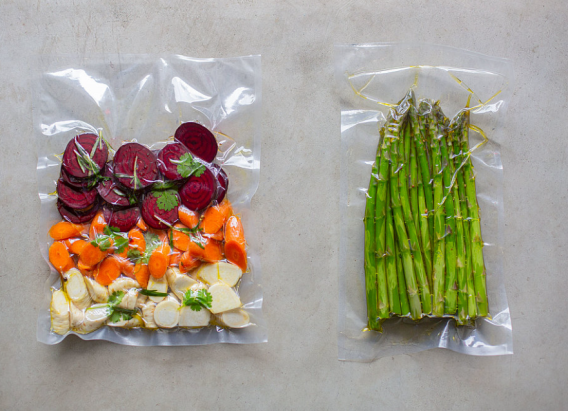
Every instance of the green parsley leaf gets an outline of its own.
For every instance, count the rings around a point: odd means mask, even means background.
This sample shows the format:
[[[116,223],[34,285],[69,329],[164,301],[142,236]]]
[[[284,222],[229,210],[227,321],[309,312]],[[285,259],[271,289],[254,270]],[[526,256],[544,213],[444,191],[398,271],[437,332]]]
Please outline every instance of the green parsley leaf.
[[[127,252],[127,258],[131,259],[132,260],[136,260],[140,259],[142,255],[140,251],[137,249],[132,249]]]
[[[106,251],[110,248],[112,244],[109,236],[97,236],[93,241],[92,239],[91,244],[96,247],[100,248],[101,251]]]
[[[176,195],[178,191],[171,189],[170,190],[160,191],[153,191],[152,193],[154,197],[158,198],[157,203],[158,208],[165,211],[172,211],[175,207],[179,205],[179,201]]]
[[[139,291],[139,295],[140,294],[148,296],[165,297],[169,295],[166,293],[160,292],[156,290],[140,289]]]
[[[120,254],[121,253],[128,247],[129,241],[128,239],[122,236],[117,234],[118,235],[114,235],[114,245],[116,248],[116,252]]]
[[[179,160],[170,160],[172,163],[177,164],[177,171],[182,177],[186,178],[194,174],[197,177],[201,176],[205,170],[205,166],[193,158],[190,153],[186,153],[181,156]]]
[[[109,296],[108,301],[109,306],[116,306],[120,304],[125,295],[123,291],[115,291]]]
[[[116,291],[110,295],[108,301],[107,305],[109,310],[109,320],[114,323],[122,320],[127,321],[131,319],[133,315],[137,314],[137,310],[131,310],[122,308],[118,306],[122,301],[125,295],[123,291]]]
[[[211,308],[212,302],[212,295],[205,289],[195,290],[189,289],[185,294],[183,300],[183,306],[188,306],[194,311],[199,311],[203,308]]]

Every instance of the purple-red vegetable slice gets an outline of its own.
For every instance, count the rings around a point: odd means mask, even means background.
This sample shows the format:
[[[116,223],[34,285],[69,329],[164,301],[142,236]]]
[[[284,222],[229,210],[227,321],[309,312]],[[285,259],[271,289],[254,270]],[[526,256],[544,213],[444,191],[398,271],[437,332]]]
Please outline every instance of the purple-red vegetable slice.
[[[98,200],[86,209],[81,210],[73,209],[68,207],[59,200],[57,202],[57,207],[60,214],[63,219],[72,223],[77,224],[82,224],[92,220],[95,216],[99,208]]]
[[[90,185],[88,184],[93,181],[92,179],[88,178],[79,178],[72,176],[62,167],[61,166],[60,173],[60,179],[61,179],[67,184],[74,187],[79,188],[86,188]]]
[[[124,189],[119,186],[114,177],[111,163],[107,163],[104,169],[103,174],[104,177],[108,177],[109,179],[101,181],[97,186],[97,190],[102,199],[108,203],[115,206],[119,206],[126,207],[131,205],[127,194]]]
[[[188,122],[180,125],[175,133],[175,139],[185,145],[193,155],[210,164],[216,157],[218,149],[218,144],[213,134],[205,127],[200,124],[193,122]]]
[[[86,190],[81,188],[77,188],[67,184],[60,178],[57,183],[57,192],[59,200],[68,207],[74,209],[84,209],[89,207],[96,201],[97,193],[96,189]]]
[[[94,134],[82,134],[76,136],[68,143],[62,158],[62,166],[68,174],[74,177],[81,178],[91,177],[98,173],[104,166],[108,158],[108,147],[104,141]],[[95,150],[93,152],[93,146],[97,143]]]
[[[146,194],[143,200],[141,208],[141,215],[145,222],[151,227],[157,229],[165,229],[174,224],[178,221],[179,194],[174,190],[167,190],[163,191],[154,191]],[[168,196],[168,199],[164,199],[164,196]]]
[[[110,227],[114,227],[118,228],[122,232],[126,232],[133,228],[139,220],[140,216],[140,209],[137,207],[133,207],[117,209],[113,209],[106,206],[103,210],[103,215],[105,220]]]
[[[219,203],[221,203],[225,197],[226,193],[228,189],[229,181],[228,177],[225,171],[217,164],[213,164],[214,172],[216,176],[218,182],[216,196],[215,200]]]
[[[121,184],[130,189],[137,190],[151,185],[156,179],[158,175],[158,170],[156,160],[156,156],[146,147],[137,143],[127,143],[119,148],[114,157],[114,175]]]
[[[159,153],[157,162],[158,164],[158,168],[165,177],[170,180],[179,180],[184,178],[177,170],[179,164],[172,163],[170,160],[179,161],[181,156],[189,152],[185,145],[176,142],[176,143],[167,144]]]
[[[199,177],[192,175],[182,187],[179,192],[182,204],[193,211],[201,210],[207,207],[215,197],[217,188],[217,180],[208,167]]]

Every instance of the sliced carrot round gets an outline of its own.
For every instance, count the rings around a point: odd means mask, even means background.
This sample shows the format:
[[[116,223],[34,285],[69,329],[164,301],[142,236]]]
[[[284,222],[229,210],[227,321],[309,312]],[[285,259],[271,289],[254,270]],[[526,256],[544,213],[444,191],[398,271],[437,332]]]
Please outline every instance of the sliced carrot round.
[[[56,241],[50,246],[49,251],[49,259],[52,264],[55,268],[55,269],[61,273],[64,269],[69,264],[70,256],[66,246],[62,242]]]
[[[106,286],[110,285],[120,274],[120,264],[118,260],[111,255],[103,260],[94,275],[96,281],[100,284]]]

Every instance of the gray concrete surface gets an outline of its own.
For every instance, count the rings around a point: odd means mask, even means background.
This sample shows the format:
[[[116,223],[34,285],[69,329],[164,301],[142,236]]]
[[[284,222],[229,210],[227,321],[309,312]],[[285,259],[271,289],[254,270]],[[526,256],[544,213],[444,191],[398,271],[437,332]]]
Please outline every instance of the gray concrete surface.
[[[164,409],[314,409],[475,410],[566,409],[568,405],[565,313],[568,307],[566,203],[568,194],[566,169],[567,35],[568,11],[565,1],[359,1],[169,1],[25,1],[3,0],[0,6],[0,181],[1,187],[0,292],[0,409]],[[162,348],[133,348],[69,338],[56,347],[36,343],[36,320],[48,270],[36,246],[39,203],[36,192],[34,140],[31,131],[31,92],[28,84],[38,53],[75,53],[81,55],[106,52],[135,53],[177,53],[201,58],[262,53],[264,103],[261,183],[253,206],[264,232],[261,241],[266,316],[269,322],[269,343],[263,345]],[[339,106],[331,88],[333,43],[410,40],[416,39],[450,45],[515,60],[516,88],[507,120],[508,140],[503,142],[506,218],[505,279],[514,327],[514,356],[475,358],[440,350],[387,358],[367,364],[337,362],[336,340],[339,159]]]

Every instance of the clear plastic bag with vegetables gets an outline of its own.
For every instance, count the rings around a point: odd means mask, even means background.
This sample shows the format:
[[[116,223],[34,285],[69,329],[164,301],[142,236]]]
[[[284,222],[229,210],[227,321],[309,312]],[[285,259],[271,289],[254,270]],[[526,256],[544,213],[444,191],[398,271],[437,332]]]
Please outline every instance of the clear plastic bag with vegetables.
[[[342,112],[340,293],[338,349],[340,359],[365,361],[384,356],[439,347],[474,355],[512,354],[511,322],[502,280],[501,260],[503,231],[502,170],[499,148],[503,133],[503,118],[511,91],[512,69],[508,61],[448,47],[423,44],[385,44],[337,46],[335,64]]]
[[[52,345],[72,333],[83,339],[103,339],[127,345],[194,345],[220,342],[251,343],[267,341],[263,318],[259,259],[255,252],[255,231],[249,208],[258,184],[259,162],[260,56],[223,59],[194,59],[176,55],[154,59],[148,56],[108,56],[80,65],[69,56],[44,60],[44,70],[34,87],[34,129],[37,135],[39,195],[41,200],[40,249],[53,270],[45,286],[50,293],[38,320],[38,340]]]

